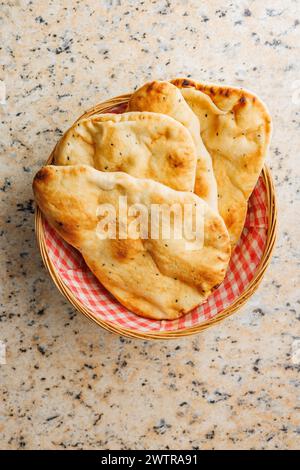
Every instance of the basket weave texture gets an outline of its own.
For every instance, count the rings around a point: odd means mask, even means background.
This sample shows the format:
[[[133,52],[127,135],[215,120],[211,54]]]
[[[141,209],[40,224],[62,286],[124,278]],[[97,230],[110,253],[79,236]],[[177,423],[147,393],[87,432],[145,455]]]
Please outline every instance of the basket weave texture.
[[[220,322],[240,308],[250,297],[256,291],[270,261],[275,242],[276,233],[277,211],[274,187],[269,169],[265,167],[249,200],[247,218],[241,238],[232,255],[225,280],[221,285],[208,299],[206,303],[198,307],[180,319],[169,321],[161,321],[141,318],[126,309],[101,285],[86,266],[82,257],[75,249],[62,240],[56,232],[49,225],[37,207],[36,209],[35,224],[37,239],[43,260],[55,284],[76,309],[105,329],[124,336],[145,339],[171,339],[198,333],[215,324]],[[123,112],[130,95],[123,95],[99,104],[82,115],[79,119],[101,113],[110,112]],[[52,163],[53,151],[48,159],[47,164]]]

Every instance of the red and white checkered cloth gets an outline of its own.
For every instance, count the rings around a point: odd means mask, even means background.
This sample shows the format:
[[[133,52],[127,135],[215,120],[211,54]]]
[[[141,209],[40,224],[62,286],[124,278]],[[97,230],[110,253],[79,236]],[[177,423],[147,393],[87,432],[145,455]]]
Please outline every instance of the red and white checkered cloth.
[[[262,177],[260,177],[249,201],[246,222],[240,241],[233,253],[231,259],[225,280],[219,287],[208,299],[206,303],[198,307],[180,319],[169,321],[161,321],[141,318],[128,310],[123,306],[104,288],[87,267],[81,255],[72,247],[62,240],[52,227],[43,219],[45,242],[48,254],[58,274],[62,280],[78,300],[92,311],[94,316],[128,329],[143,331],[173,331],[195,326],[215,316],[227,307],[240,296],[252,279],[262,256],[264,251],[267,237],[267,217],[266,188]]]

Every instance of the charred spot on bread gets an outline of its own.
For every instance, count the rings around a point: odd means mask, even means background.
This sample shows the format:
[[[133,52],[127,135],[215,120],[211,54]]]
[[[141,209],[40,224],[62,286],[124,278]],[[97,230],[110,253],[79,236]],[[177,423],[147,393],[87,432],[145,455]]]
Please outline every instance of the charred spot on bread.
[[[37,172],[37,173],[34,178],[34,183],[37,182],[47,182],[48,179],[49,181],[50,176],[50,172],[48,168],[44,167]]]
[[[191,81],[187,79],[184,79],[182,82],[182,86],[186,87],[191,86],[193,85]]]

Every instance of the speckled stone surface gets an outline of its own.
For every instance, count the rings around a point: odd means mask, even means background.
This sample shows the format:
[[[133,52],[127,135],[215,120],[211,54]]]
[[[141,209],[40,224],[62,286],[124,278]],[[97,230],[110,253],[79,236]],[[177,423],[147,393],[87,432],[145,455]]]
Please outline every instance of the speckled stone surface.
[[[1,406],[0,445],[2,449],[80,449],[138,449],[142,448],[165,449],[291,449],[300,447],[299,356],[296,349],[300,339],[299,244],[299,143],[300,82],[299,57],[300,21],[299,2],[294,0],[238,1],[227,2],[102,0],[98,1],[29,1],[15,0],[1,5],[0,21],[2,37],[0,79],[6,83],[6,104],[0,105],[1,120],[1,193],[1,289],[0,340],[6,344],[6,365],[0,365]],[[103,99],[132,90],[152,78],[162,79],[177,76],[190,76],[196,79],[226,83],[249,88],[261,96],[269,106],[274,122],[274,133],[268,161],[273,170],[279,202],[279,237],[272,263],[258,291],[239,313],[201,335],[172,342],[146,342],[124,339],[100,330],[72,308],[57,291],[42,264],[34,236],[34,208],[31,189],[32,176],[43,163],[62,132],[84,110]]]

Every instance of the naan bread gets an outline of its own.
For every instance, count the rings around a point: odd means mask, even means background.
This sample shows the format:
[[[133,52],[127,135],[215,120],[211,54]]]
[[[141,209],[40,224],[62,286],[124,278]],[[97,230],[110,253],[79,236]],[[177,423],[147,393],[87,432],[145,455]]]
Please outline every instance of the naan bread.
[[[33,186],[36,201],[45,216],[61,237],[80,251],[90,269],[104,286],[126,307],[140,316],[158,319],[174,319],[180,317],[205,300],[214,288],[223,281],[230,256],[230,245],[228,233],[223,220],[218,214],[214,213],[208,205],[193,193],[176,191],[152,180],[135,178],[125,173],[109,173],[101,172],[87,166],[53,166],[43,167],[35,176]],[[191,204],[195,211],[202,214],[204,233],[203,243],[193,245],[194,250],[188,249],[194,242],[182,238],[178,240],[173,237],[169,239],[142,239],[139,235],[138,239],[101,239],[97,231],[99,204],[111,204],[117,209],[120,196],[126,196],[128,207],[137,203],[145,205],[149,212],[153,204],[180,204]]]
[[[208,203],[214,210],[218,211],[217,190],[217,186],[212,167],[212,161],[210,156],[202,141],[200,133],[200,125],[196,115],[192,111],[183,98],[180,92],[175,86],[168,82],[158,81],[154,81],[146,84],[132,94],[128,104],[128,111],[148,111],[166,114],[177,120],[187,128],[192,136],[197,150],[197,165],[194,192]]]
[[[185,100],[199,119],[201,130],[201,137],[213,160],[213,167],[218,187],[218,201],[219,211],[225,222],[230,235],[232,247],[238,242],[243,228],[247,211],[247,202],[255,186],[262,169],[270,140],[271,128],[271,118],[265,106],[256,96],[245,90],[231,87],[211,85],[196,82],[189,79],[176,79],[171,82],[180,89]]]
[[[99,170],[112,172],[121,171],[139,178],[149,178],[169,186],[176,190],[193,191],[197,159],[195,146],[189,133],[185,127],[172,118],[159,114],[134,112],[136,113],[112,114],[103,114],[80,120],[68,130],[59,143],[55,150],[54,161],[56,165],[69,165],[82,164],[91,166]]]

